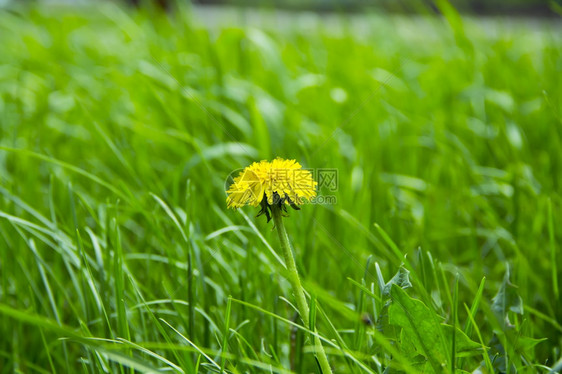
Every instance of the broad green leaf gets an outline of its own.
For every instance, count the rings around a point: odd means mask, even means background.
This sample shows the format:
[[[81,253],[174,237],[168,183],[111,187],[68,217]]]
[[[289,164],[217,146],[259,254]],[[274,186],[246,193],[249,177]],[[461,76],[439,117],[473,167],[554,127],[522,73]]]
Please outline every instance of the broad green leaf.
[[[414,358],[418,354],[424,355],[435,372],[442,372],[448,366],[449,350],[453,337],[453,326],[441,323],[441,318],[419,300],[412,298],[402,289],[394,284],[391,289],[392,303],[389,310],[389,324],[402,327],[401,337],[402,351],[407,357]],[[455,337],[456,357],[463,357],[481,354],[481,345],[473,341],[460,329],[456,328]]]
[[[392,303],[389,309],[389,323],[392,325],[397,325],[403,328],[406,334],[411,338],[413,343],[421,354],[427,358],[435,372],[439,373],[447,369],[447,359],[449,356],[448,347],[440,325],[439,317],[421,302],[408,296],[405,291],[395,284],[393,284],[390,291],[392,300]]]

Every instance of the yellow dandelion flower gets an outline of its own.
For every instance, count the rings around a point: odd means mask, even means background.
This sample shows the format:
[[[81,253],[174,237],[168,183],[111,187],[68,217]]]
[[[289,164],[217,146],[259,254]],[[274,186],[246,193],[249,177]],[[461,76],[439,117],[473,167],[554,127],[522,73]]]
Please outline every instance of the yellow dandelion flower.
[[[235,209],[247,205],[256,207],[261,204],[262,209],[258,215],[265,214],[270,219],[269,211],[273,205],[277,205],[285,210],[285,206],[289,205],[296,209],[300,205],[316,196],[316,190],[317,182],[313,179],[310,171],[302,168],[300,164],[294,160],[288,160],[277,158],[270,162],[266,161],[255,162],[243,170],[234,180],[227,192],[227,207]]]
[[[255,162],[241,171],[227,190],[227,207],[235,209],[248,205],[256,207],[261,204],[261,209],[258,216],[265,214],[268,222],[273,218],[280,242],[285,262],[285,267],[288,274],[287,278],[292,285],[295,295],[298,312],[305,326],[316,332],[316,328],[310,324],[309,316],[310,312],[303,287],[300,282],[298,272],[291,249],[288,236],[283,223],[283,216],[287,205],[299,210],[298,206],[315,197],[317,184],[314,180],[310,171],[302,168],[300,164],[294,160],[288,160],[277,158],[270,162],[266,161]],[[323,373],[331,374],[332,370],[326,354],[319,338],[315,334],[314,341],[316,359]]]

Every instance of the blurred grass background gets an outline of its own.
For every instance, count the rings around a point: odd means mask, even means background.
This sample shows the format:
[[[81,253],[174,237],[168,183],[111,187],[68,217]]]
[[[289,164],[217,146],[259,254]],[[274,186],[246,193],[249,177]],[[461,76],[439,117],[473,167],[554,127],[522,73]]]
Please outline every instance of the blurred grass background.
[[[440,9],[433,0],[402,0],[398,1],[388,0],[267,0],[258,1],[254,0],[194,0],[193,4],[212,5],[222,5],[265,8],[300,10],[327,11],[353,12],[374,11],[389,13],[434,13]],[[489,15],[524,16],[534,15],[543,17],[548,16],[552,17],[559,13],[562,5],[561,0],[451,0],[450,4],[461,12],[466,14]],[[125,0],[129,3],[137,5],[156,4],[162,7],[172,6],[179,0]]]
[[[418,295],[439,320],[458,325],[476,342],[480,333],[489,353],[453,360],[463,371],[486,370],[487,357],[496,372],[546,372],[560,359],[562,308],[559,292],[562,147],[562,34],[559,22],[462,18],[446,2],[437,2],[444,17],[279,13],[225,9],[182,8],[167,14],[149,6],[133,10],[110,3],[76,6],[34,4],[0,11],[0,227],[0,368],[2,372],[113,372],[130,366],[145,372],[158,365],[186,372],[266,372],[314,372],[315,366],[303,335],[283,319],[293,320],[292,297],[275,254],[277,241],[269,225],[249,207],[239,212],[225,210],[224,182],[229,173],[259,159],[294,158],[309,168],[336,168],[340,174],[336,205],[309,205],[286,220],[305,287],[324,311],[318,315],[319,332],[339,344],[327,350],[336,372],[381,372],[399,359],[410,360],[408,340],[372,326],[384,312],[384,294],[378,287],[391,279],[402,263],[413,274],[411,295]]]

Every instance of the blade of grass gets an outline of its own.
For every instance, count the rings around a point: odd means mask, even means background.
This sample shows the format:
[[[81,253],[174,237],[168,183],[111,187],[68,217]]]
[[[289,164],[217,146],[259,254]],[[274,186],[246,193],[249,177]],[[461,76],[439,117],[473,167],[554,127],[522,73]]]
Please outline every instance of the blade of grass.
[[[556,257],[556,247],[554,229],[554,219],[552,209],[552,203],[551,199],[548,199],[548,228],[550,244],[550,252],[551,262],[550,260],[552,275],[552,287],[555,299],[559,299],[558,275]]]
[[[229,333],[230,327],[229,329],[230,322],[231,308],[232,298],[230,295],[228,298],[226,311],[225,318],[225,329],[223,333],[223,338],[221,350],[221,361],[220,374],[224,373],[226,362],[226,358],[225,353],[227,352]]]

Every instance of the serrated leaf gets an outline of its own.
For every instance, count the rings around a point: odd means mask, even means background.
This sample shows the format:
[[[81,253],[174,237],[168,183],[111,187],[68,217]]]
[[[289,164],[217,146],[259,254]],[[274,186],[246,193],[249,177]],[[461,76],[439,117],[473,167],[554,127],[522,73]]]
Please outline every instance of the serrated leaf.
[[[390,289],[392,303],[389,309],[389,324],[401,326],[409,336],[418,351],[426,357],[435,372],[442,372],[447,366],[448,349],[445,338],[440,326],[439,317],[422,303],[420,300],[414,299],[407,295],[405,291],[394,283]]]
[[[398,271],[392,279],[388,282],[386,284],[383,290],[383,296],[390,296],[391,289],[392,285],[396,285],[403,289],[410,288],[412,287],[409,277],[410,273],[405,267],[401,266]]]
[[[403,289],[412,287],[409,277],[410,272],[405,267],[401,266],[396,274],[385,284],[381,287],[382,295],[382,299],[384,303],[382,310],[377,321],[377,329],[382,332],[388,337],[395,338],[397,333],[394,326],[389,326],[388,319],[388,311],[390,304],[390,300],[389,302],[391,286],[396,285]],[[380,284],[383,282],[383,277],[377,264],[377,272]]]
[[[523,313],[523,302],[517,291],[517,287],[510,282],[510,272],[508,267],[501,286],[498,292],[492,300],[493,302],[491,308],[499,322],[502,323],[503,328],[512,327],[508,314],[509,311],[522,315]]]
[[[516,350],[520,352],[525,352],[533,348],[538,344],[549,339],[545,338],[538,339],[529,337],[519,336],[515,344]]]
[[[456,357],[464,357],[481,354],[482,352],[482,348],[481,344],[471,340],[460,328],[456,328],[455,337]],[[441,324],[441,328],[446,338],[447,342],[451,342],[452,338],[453,326],[446,324]]]
[[[448,366],[449,350],[453,337],[453,326],[441,323],[441,317],[432,311],[422,302],[407,295],[405,291],[394,284],[391,289],[392,304],[389,309],[389,324],[402,327],[401,340],[403,353],[408,357],[414,357],[418,354],[423,354],[426,358],[435,372],[441,372]],[[456,328],[455,337],[456,357],[463,357],[480,354],[482,350],[481,345],[473,341],[460,329]]]

